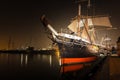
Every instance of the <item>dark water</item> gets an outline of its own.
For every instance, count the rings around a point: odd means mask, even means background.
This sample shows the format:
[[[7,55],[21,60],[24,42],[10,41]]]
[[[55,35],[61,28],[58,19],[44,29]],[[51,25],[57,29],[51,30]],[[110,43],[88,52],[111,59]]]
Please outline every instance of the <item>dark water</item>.
[[[26,79],[39,80],[58,80],[60,75],[60,67],[58,57],[55,56],[57,55],[49,54],[46,55],[42,54],[19,54],[15,53],[17,54],[6,53],[8,54],[4,53],[0,53],[0,80],[21,80],[25,79],[26,80]]]

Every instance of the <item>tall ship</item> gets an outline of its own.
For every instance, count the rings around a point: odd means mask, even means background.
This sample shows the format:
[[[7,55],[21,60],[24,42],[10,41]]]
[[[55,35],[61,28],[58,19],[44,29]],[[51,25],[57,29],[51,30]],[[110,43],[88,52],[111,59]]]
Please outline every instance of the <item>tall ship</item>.
[[[48,35],[51,40],[58,45],[59,50],[61,59],[62,59],[64,63],[71,63],[83,61],[83,62],[85,61],[87,62],[96,60],[96,59],[99,55],[99,50],[105,47],[105,45],[102,45],[97,39],[96,32],[96,28],[101,27],[111,28],[112,26],[109,19],[109,16],[100,16],[102,15],[96,16],[92,16],[88,14],[90,6],[91,6],[90,3],[91,3],[90,0],[79,0],[78,3],[78,12],[77,16],[74,17],[71,22],[68,26],[65,31],[63,30],[61,30],[61,32],[56,31],[51,25],[45,15],[41,16],[41,21],[47,30],[48,31]],[[86,2],[85,3],[87,2],[87,14],[83,15],[81,11],[82,7],[82,3]]]

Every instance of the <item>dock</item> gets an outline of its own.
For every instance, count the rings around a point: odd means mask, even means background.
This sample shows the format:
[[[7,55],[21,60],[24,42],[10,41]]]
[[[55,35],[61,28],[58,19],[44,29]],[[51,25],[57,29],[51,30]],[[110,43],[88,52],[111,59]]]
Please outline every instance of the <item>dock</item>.
[[[120,80],[120,57],[111,57],[109,61],[110,63],[109,62],[110,68],[110,80]]]
[[[63,74],[62,76],[64,80],[70,79],[71,80],[75,79],[76,80],[80,80],[78,79],[85,80],[120,80],[120,57],[118,56],[107,56],[105,57],[100,59],[89,66],[85,66],[84,68],[79,71],[71,73],[68,72],[67,74]]]
[[[100,65],[96,72],[92,77],[91,75],[91,79],[88,80],[120,80],[120,57],[118,56],[107,56],[107,57],[103,63],[103,65]]]
[[[16,49],[12,50],[0,50],[0,53],[4,53],[15,54],[54,54],[55,52],[55,50],[54,49],[46,50],[30,50],[24,49],[26,50],[19,50]]]

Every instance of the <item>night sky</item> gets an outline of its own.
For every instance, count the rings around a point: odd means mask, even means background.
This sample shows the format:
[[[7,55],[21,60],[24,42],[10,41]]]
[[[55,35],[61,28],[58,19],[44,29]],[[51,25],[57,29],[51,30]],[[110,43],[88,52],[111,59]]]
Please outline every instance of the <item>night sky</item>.
[[[53,27],[58,31],[61,31],[59,30],[62,26],[62,28],[66,28],[69,23],[70,23],[71,19],[77,15],[77,5],[75,2],[75,0],[37,0],[39,1],[31,0],[3,0],[5,1],[0,1],[0,49],[7,49],[8,47],[8,43],[10,39],[14,46],[12,47],[17,48],[19,48],[29,46],[34,46],[36,49],[48,47],[51,43],[52,42],[48,39],[43,26],[41,22],[40,21],[40,16],[43,14],[45,14],[49,19]],[[119,30],[120,24],[119,20],[120,16],[120,9],[118,0],[92,0],[92,5],[94,5],[96,13],[97,14],[106,14],[111,16],[111,18],[110,19],[113,26],[119,28],[116,30],[110,30],[107,34],[111,39],[112,37],[112,41],[114,44],[117,40],[118,36],[120,36],[119,31],[120,33],[120,28]]]

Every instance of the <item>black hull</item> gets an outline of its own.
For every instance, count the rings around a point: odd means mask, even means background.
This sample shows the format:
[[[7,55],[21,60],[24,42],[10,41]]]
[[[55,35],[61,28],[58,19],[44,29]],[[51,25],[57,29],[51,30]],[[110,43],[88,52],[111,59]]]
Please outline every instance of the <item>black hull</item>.
[[[90,52],[90,51],[87,46],[81,46],[76,44],[70,43],[69,44],[57,42],[59,48],[60,54],[61,57],[64,58],[80,58],[89,57],[96,56],[96,53],[94,53]]]

